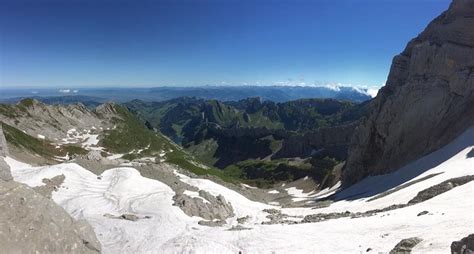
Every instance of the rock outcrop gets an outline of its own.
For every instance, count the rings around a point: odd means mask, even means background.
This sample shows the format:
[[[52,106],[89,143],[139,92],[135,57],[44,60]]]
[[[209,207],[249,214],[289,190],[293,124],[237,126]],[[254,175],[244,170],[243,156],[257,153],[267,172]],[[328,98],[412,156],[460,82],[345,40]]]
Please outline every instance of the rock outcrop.
[[[57,187],[55,181],[63,182],[64,175],[53,178],[55,180],[43,180],[47,185],[39,187],[39,193],[25,185],[13,181],[9,166],[4,160],[5,153],[1,153],[0,158],[0,243],[2,253],[100,253],[101,249],[101,245],[96,236],[92,228],[86,221],[82,220],[76,221],[62,208],[49,198],[53,189]],[[2,128],[0,131],[0,152],[8,151],[4,141]]]
[[[49,199],[44,197],[25,185],[12,181],[5,182],[0,180],[0,226],[0,245],[3,253],[99,253],[101,249],[101,245],[97,239],[93,230],[85,221],[76,221],[70,217],[68,213],[62,208]]]
[[[461,239],[462,240],[452,242],[451,247],[451,253],[454,254],[470,254],[474,253],[474,234],[470,234],[470,235]]]
[[[201,190],[199,192],[199,197],[192,197],[185,194],[177,194],[174,198],[174,204],[182,209],[184,213],[190,216],[197,216],[203,218],[203,219],[212,221],[216,220],[223,221],[228,218],[234,216],[233,206],[228,202],[225,199],[222,195],[214,196],[208,192]]]
[[[388,173],[447,144],[469,127],[474,125],[474,2],[469,0],[454,0],[448,10],[432,21],[420,35],[408,43],[406,49],[394,58],[386,84],[371,103],[371,113],[357,128],[351,142],[348,159],[343,176],[343,182],[346,186],[354,183],[366,176]]]
[[[409,254],[413,248],[414,247],[423,240],[423,239],[416,237],[411,237],[413,238],[409,238],[401,240],[389,253],[392,254]]]
[[[4,160],[4,156],[5,158],[8,154],[8,150],[7,143],[4,136],[1,123],[0,124],[0,180],[7,181],[9,181],[13,179],[8,165]]]

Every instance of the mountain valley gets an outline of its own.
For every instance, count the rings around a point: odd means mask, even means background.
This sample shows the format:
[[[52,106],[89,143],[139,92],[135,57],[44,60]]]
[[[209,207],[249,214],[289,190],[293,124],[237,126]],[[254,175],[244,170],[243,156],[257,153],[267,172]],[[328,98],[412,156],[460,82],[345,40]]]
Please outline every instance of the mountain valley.
[[[386,84],[373,99],[357,89],[311,89],[303,87],[230,87],[123,89],[90,89],[74,96],[61,96],[49,90],[40,96],[25,96],[24,91],[0,97],[0,252],[13,253],[447,253],[468,254],[474,251],[474,1],[454,0],[446,11],[436,18],[394,58]]]

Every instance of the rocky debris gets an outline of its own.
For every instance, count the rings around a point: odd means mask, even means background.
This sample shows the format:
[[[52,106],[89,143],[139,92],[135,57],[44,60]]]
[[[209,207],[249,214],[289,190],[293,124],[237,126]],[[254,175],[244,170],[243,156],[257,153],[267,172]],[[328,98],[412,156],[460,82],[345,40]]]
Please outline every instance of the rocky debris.
[[[408,202],[408,204],[414,204],[422,202],[432,198],[445,192],[450,190],[455,187],[462,185],[474,180],[474,175],[470,175],[468,176],[464,176],[447,180],[441,183],[428,188],[424,190],[419,192],[413,199]]]
[[[417,216],[421,216],[425,215],[429,213],[428,211],[423,211],[419,213],[418,212]]]
[[[404,51],[394,58],[386,84],[378,93],[375,99],[370,102],[370,114],[355,130],[349,149],[349,153],[342,180],[344,186],[351,185],[369,175],[385,174],[444,146],[474,124],[474,52],[474,3],[466,0],[454,0],[448,10],[432,21],[418,37],[410,41]]]
[[[246,215],[248,216],[242,217],[237,218],[237,222],[240,224],[243,224],[247,222],[250,218],[250,216]]]
[[[199,192],[199,197],[191,197],[187,195],[183,194],[176,194],[173,198],[174,204],[182,209],[184,213],[190,216],[197,216],[202,218],[206,220],[221,220],[223,221],[228,218],[234,216],[233,208],[230,203],[229,204],[221,194],[216,197],[205,191],[201,190]]]
[[[338,213],[320,213],[316,214],[306,215],[301,222],[302,223],[311,223],[323,221],[332,219],[336,219],[346,217],[350,217],[354,215],[354,214],[348,211],[344,212]],[[363,216],[359,216],[357,217],[361,217]]]
[[[64,181],[66,177],[62,174],[54,177],[50,179],[46,178],[42,179],[42,182],[46,185],[44,185],[33,187],[34,190],[45,197],[51,199],[52,197],[52,193],[53,191],[57,191],[60,186]]]
[[[213,227],[218,227],[222,226],[226,224],[225,220],[200,220],[198,223],[199,225]]]
[[[454,254],[470,254],[474,253],[474,234],[470,234],[469,236],[465,237],[458,241],[453,241],[451,245],[451,253]]]
[[[239,231],[246,230],[250,230],[253,228],[244,227],[240,225],[235,225],[237,226],[233,226],[229,229],[226,230],[229,231]]]
[[[13,181],[5,182],[0,180],[0,211],[2,211],[0,218],[0,246],[2,246],[2,252],[9,253],[100,253],[101,246],[93,230],[87,222],[81,220],[77,221],[71,218],[67,212],[56,204],[51,200],[44,197],[25,185]]]
[[[269,219],[269,221],[265,221],[260,224],[262,224],[266,225],[279,224],[297,224],[298,222],[294,220],[289,220],[286,218],[298,218],[298,217],[285,214],[282,213],[281,210],[280,210],[272,208],[270,209],[265,209],[262,211],[270,214],[265,217]]]
[[[411,253],[412,248],[422,241],[423,239],[416,237],[411,237],[413,238],[409,238],[401,240],[389,253],[392,254],[407,254]]]
[[[118,216],[113,215],[108,213],[107,213],[103,215],[105,217],[115,219],[120,219],[132,221],[136,221],[140,219],[148,219],[152,217],[150,216],[148,216],[140,217],[136,215],[132,214],[122,214]]]

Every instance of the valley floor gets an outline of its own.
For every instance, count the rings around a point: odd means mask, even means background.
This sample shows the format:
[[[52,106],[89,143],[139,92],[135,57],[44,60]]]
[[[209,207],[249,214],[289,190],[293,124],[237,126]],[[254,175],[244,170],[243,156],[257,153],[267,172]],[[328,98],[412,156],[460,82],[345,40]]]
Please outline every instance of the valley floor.
[[[162,163],[159,169],[175,175],[176,179],[216,196],[222,194],[232,206],[236,215],[226,220],[227,224],[220,227],[199,226],[200,217],[186,215],[179,207],[173,205],[175,192],[169,185],[157,180],[144,177],[133,167],[119,167],[106,170],[99,176],[75,163],[64,163],[50,166],[34,167],[11,158],[6,158],[15,180],[31,186],[42,186],[44,178],[52,178],[63,173],[65,180],[51,197],[75,218],[84,218],[91,224],[103,246],[103,253],[321,253],[371,253],[388,252],[402,239],[416,237],[424,239],[413,248],[413,252],[449,253],[451,243],[474,232],[474,180],[422,202],[397,209],[374,213],[370,216],[354,218],[348,217],[329,219],[314,223],[302,223],[304,216],[318,213],[349,212],[363,212],[409,202],[421,191],[442,182],[456,177],[474,175],[474,128],[470,128],[464,134],[447,146],[390,174],[368,178],[345,190],[336,192],[337,188],[309,195],[295,189],[288,190],[289,195],[310,201],[331,195],[334,201],[330,206],[318,209],[308,208],[288,208],[252,201],[235,191],[207,179],[192,178],[185,175],[176,167]],[[280,223],[265,226],[269,213],[262,210],[274,208],[278,210],[296,224]],[[116,219],[123,214],[134,214],[137,220]],[[249,216],[248,221],[239,223],[238,218]],[[423,215],[418,215],[424,211],[428,212]]]

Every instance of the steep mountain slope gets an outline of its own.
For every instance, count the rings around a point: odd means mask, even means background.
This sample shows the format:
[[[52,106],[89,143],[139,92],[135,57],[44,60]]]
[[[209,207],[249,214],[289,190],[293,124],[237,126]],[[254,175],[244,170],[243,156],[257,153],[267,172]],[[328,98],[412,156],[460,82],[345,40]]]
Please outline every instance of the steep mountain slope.
[[[470,126],[474,125],[474,2],[466,0],[454,0],[448,10],[432,21],[418,37],[409,42],[405,50],[394,58],[386,86],[381,89],[372,103],[372,109],[368,118],[358,127],[353,139],[343,177],[345,185],[351,185],[366,176],[387,173],[409,162],[433,151],[448,143]]]

